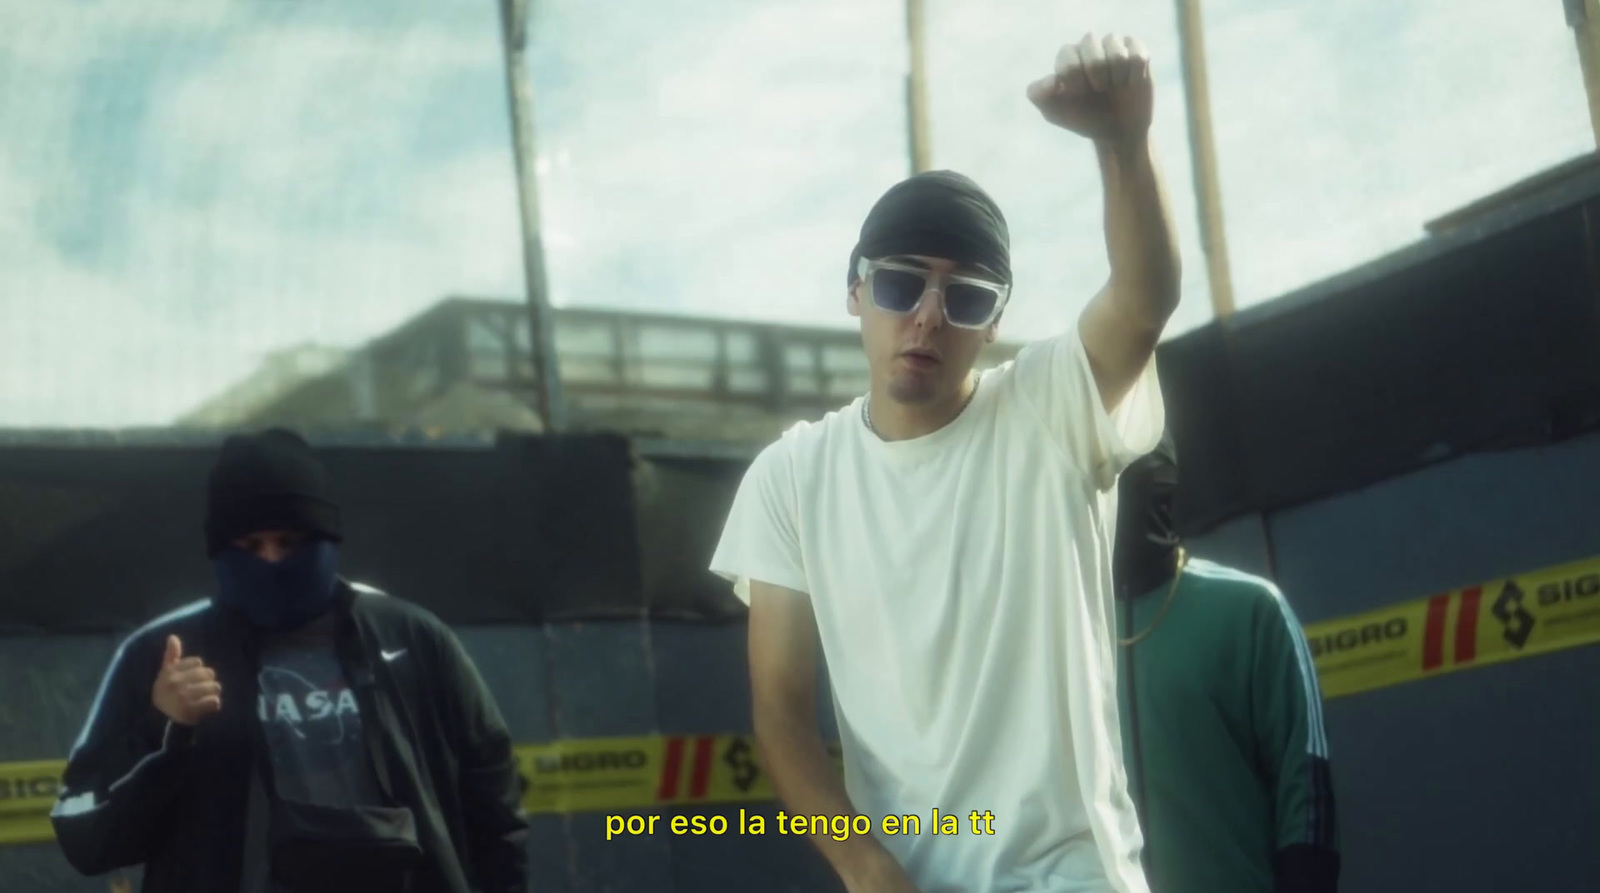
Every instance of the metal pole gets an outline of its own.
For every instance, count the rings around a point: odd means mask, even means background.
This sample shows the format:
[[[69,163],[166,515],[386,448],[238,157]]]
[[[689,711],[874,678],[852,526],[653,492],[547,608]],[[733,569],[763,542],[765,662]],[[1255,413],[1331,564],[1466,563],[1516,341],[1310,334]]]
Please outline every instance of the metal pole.
[[[499,0],[505,52],[507,85],[514,146],[515,167],[518,181],[533,372],[537,379],[537,410],[548,433],[562,432],[567,426],[567,407],[561,382],[554,332],[553,313],[548,301],[548,286],[543,253],[538,197],[532,89],[526,61],[529,0]]]
[[[1180,59],[1184,81],[1195,193],[1198,207],[1202,248],[1206,256],[1211,298],[1215,316],[1223,319],[1234,312],[1234,300],[1222,208],[1222,202],[1210,110],[1206,60],[1199,0],[1176,0],[1180,39]]]
[[[1567,23],[1574,31],[1582,75],[1584,80],[1592,129],[1595,135],[1597,147],[1600,147],[1600,0],[1565,0]]]
[[[928,135],[924,40],[925,3],[921,0],[907,0],[906,6],[907,20],[907,31],[910,53],[910,69],[907,80],[907,103],[910,150],[913,173],[921,173],[930,170],[930,153]]]

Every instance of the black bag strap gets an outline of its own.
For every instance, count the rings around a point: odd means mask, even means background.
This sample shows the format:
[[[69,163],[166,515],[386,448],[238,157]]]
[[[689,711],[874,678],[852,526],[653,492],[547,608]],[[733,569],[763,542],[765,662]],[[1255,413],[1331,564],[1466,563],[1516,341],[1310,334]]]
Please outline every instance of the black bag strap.
[[[346,585],[342,589],[339,607],[339,627],[336,648],[365,718],[370,716],[374,722],[364,724],[364,743],[378,786],[388,805],[396,806],[401,803],[395,793],[391,762],[386,744],[390,736],[399,734],[401,726],[385,689],[374,670],[354,616],[354,607],[359,595]]]
[[[271,752],[262,723],[257,720],[252,709],[244,722],[249,743],[246,753],[251,765],[247,773],[246,832],[242,854],[242,880],[249,883],[270,881],[271,846],[276,808],[279,801]],[[252,688],[259,700],[260,653],[259,642],[252,638],[246,642],[246,664],[251,673]]]

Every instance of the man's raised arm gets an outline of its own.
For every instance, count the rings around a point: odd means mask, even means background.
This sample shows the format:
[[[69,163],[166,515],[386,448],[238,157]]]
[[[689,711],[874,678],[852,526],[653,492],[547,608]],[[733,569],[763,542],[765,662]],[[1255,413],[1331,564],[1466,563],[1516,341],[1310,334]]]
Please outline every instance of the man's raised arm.
[[[1153,108],[1153,86],[1148,53],[1137,39],[1088,35],[1078,44],[1064,46],[1058,54],[1055,73],[1029,85],[1028,95],[1047,121],[1094,142],[1104,189],[1106,238],[1111,272],[1109,283],[1093,298],[1080,317],[1079,330],[1105,409],[1111,413],[1132,388],[1149,362],[1165,326],[1179,301],[1181,266],[1174,225],[1149,137]]]

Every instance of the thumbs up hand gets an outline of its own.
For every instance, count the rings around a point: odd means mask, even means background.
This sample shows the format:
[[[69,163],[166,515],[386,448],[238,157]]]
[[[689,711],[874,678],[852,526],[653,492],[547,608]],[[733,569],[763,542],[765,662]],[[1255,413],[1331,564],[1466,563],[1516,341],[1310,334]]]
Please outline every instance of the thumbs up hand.
[[[152,689],[152,702],[157,709],[175,723],[186,726],[194,726],[204,718],[221,710],[221,686],[214,671],[204,665],[199,657],[182,657],[182,643],[176,635],[170,635],[167,640],[166,650],[160,671]]]

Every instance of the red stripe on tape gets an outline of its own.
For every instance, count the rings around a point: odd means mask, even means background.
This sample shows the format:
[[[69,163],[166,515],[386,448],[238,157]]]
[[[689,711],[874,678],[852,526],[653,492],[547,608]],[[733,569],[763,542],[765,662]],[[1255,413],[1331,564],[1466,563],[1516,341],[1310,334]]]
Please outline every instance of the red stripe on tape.
[[[707,792],[711,773],[714,736],[703,736],[697,739],[694,767],[690,790],[690,798],[698,798],[705,796]]]
[[[1457,663],[1471,663],[1475,658],[1475,654],[1478,622],[1482,590],[1481,585],[1463,589],[1457,625],[1455,647],[1455,659]]]
[[[1444,630],[1449,600],[1449,594],[1442,594],[1430,598],[1427,611],[1422,666],[1423,671],[1434,669],[1443,664],[1443,652]]]
[[[680,737],[672,737],[667,740],[663,767],[657,797],[658,801],[670,801],[677,796],[681,772],[684,740]]]

